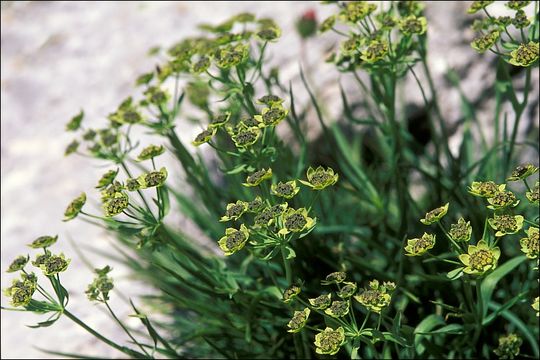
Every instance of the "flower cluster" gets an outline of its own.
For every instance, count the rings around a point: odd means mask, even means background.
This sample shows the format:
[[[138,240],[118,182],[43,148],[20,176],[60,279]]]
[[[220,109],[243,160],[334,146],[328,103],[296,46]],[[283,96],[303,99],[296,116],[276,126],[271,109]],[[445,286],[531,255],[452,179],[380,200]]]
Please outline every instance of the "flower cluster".
[[[497,348],[493,352],[501,359],[514,359],[514,357],[518,356],[520,352],[520,348],[523,341],[518,335],[512,333],[505,336],[501,336],[498,340],[499,344]]]
[[[108,265],[101,269],[97,268],[95,270],[96,276],[92,283],[88,287],[85,293],[86,293],[89,300],[94,301],[105,302],[109,300],[109,293],[113,288],[114,286],[112,278],[108,277],[107,274],[113,269]]]
[[[381,311],[389,305],[391,301],[391,296],[395,289],[396,289],[396,285],[392,282],[384,282],[381,285],[378,280],[373,280],[369,282],[369,286],[360,290],[358,294],[354,296],[354,299],[358,301],[362,305],[370,311],[377,313],[381,313]]]
[[[427,20],[422,14],[423,6],[417,2],[399,2],[397,7],[391,6],[378,9],[378,5],[364,1],[353,1],[339,6],[340,10],[337,14],[331,15],[322,22],[319,28],[320,32],[326,32],[332,30],[344,35],[342,31],[336,29],[337,24],[348,26],[347,37],[339,46],[339,51],[333,54],[329,60],[335,63],[340,71],[352,71],[359,66],[370,72],[377,72],[391,69],[399,74],[404,74],[408,69],[410,57],[419,47],[420,42],[427,31]]]
[[[527,30],[532,25],[522,8],[528,4],[528,1],[507,1],[506,6],[515,12],[513,17],[509,16],[492,17],[487,8],[495,1],[473,1],[467,13],[472,14],[482,11],[489,17],[482,19],[476,19],[472,26],[474,30],[480,32],[480,35],[471,42],[471,47],[480,53],[483,53],[489,50],[499,55],[507,62],[515,66],[528,67],[533,65],[538,62],[539,56],[539,44],[531,38],[533,33]],[[511,36],[512,27],[520,30],[521,36],[520,40],[516,39]],[[501,48],[510,51],[505,53],[501,53]],[[503,36],[506,33],[507,37]]]

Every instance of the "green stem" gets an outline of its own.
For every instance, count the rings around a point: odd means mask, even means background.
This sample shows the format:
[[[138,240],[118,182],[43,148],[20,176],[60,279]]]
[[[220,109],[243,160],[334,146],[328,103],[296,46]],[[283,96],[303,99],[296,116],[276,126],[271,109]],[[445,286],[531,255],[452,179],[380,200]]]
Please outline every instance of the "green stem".
[[[360,333],[364,328],[367,323],[368,320],[370,316],[371,312],[369,309],[364,320],[359,330]]]
[[[289,260],[286,257],[284,245],[280,247],[282,257],[284,264],[286,279],[288,287],[290,284],[291,286],[292,280],[292,272]]]
[[[76,316],[70,312],[66,309],[64,309],[63,312],[66,316],[98,339],[110,346],[128,355],[133,356],[135,352],[129,349],[119,345],[111,340],[105,337],[87,325],[81,320]]]
[[[103,300],[103,302],[106,306],[109,312],[114,319],[122,328],[135,344],[137,344],[142,351],[149,357],[151,357],[150,356],[144,348],[132,335],[129,331],[115,314],[111,308],[106,300]]]

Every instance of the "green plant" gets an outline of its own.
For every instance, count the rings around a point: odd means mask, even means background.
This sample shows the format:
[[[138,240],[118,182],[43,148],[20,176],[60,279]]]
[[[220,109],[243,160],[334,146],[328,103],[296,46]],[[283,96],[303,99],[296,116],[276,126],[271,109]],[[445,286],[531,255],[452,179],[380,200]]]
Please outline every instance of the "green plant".
[[[173,310],[168,322],[155,325],[132,304],[148,333],[140,341],[107,304],[114,289],[109,267],[95,269],[96,278],[86,291],[90,300],[102,303],[131,340],[130,348],[110,341],[66,309],[70,297],[59,276],[70,265],[64,256],[49,252],[57,237],[39,237],[32,247],[44,249],[31,264],[40,268],[56,294],[48,293],[36,275],[25,270],[29,256],[18,257],[7,271],[21,271],[21,278],[5,291],[15,309],[52,315],[36,326],[50,326],[63,314],[105,343],[131,357],[154,357],[301,358],[338,354],[354,358],[461,358],[526,355],[538,357],[538,322],[531,314],[538,310],[537,283],[538,235],[538,181],[532,189],[527,181],[539,171],[534,164],[524,164],[509,172],[524,145],[538,152],[538,135],[518,144],[517,127],[528,102],[532,68],[538,67],[538,2],[534,22],[522,17],[521,2],[507,2],[517,13],[512,20],[492,18],[487,10],[490,2],[473,2],[470,12],[484,11],[489,19],[473,25],[484,34],[472,43],[473,49],[498,53],[493,142],[488,142],[471,104],[461,91],[465,130],[457,155],[450,150],[448,132],[427,61],[427,21],[421,2],[394,2],[379,10],[374,3],[336,1],[337,13],[320,23],[320,32],[333,31],[345,38],[330,60],[344,76],[352,76],[366,100],[354,104],[341,88],[342,121],[328,121],[324,108],[299,70],[311,103],[301,107],[295,100],[295,90],[280,83],[279,69],[265,67],[266,50],[282,33],[275,21],[242,13],[221,24],[199,26],[206,35],[184,39],[170,48],[154,71],[142,75],[135,81],[140,91],[122,102],[102,129],[85,128],[82,110],[65,127],[82,135],[67,146],[66,155],[77,153],[114,166],[98,180],[103,215],[88,209],[85,192],[70,203],[65,212],[65,221],[79,219],[105,228],[116,235],[121,244],[115,257],[161,291],[147,300],[169,304]],[[406,126],[407,114],[396,104],[401,84],[411,74],[416,80],[425,102],[433,152],[427,151]],[[188,231],[165,221],[172,208],[178,210],[221,249],[223,255],[217,255]],[[187,184],[182,189],[170,186],[168,170],[156,166],[157,158],[166,151],[174,155]],[[176,121],[190,118],[203,128],[190,145],[182,143],[176,132]],[[137,144],[130,130],[136,126],[150,130],[159,145],[149,145],[133,156]],[[519,102],[508,67],[524,66],[526,82],[523,99]],[[310,108],[314,111],[321,129],[319,142],[306,138]],[[198,153],[191,151],[198,146],[211,146],[219,165],[219,173]],[[508,133],[506,114],[501,127],[502,105],[509,102],[515,116],[513,129]],[[519,29],[522,45],[510,35],[509,25]],[[527,191],[510,190],[510,182],[521,181]],[[459,77],[450,71],[447,78],[460,91]],[[192,114],[185,114],[184,102],[189,101],[197,110]],[[122,250],[122,246],[138,250],[136,259]],[[356,108],[361,108],[369,115],[359,119]],[[458,220],[449,226],[444,224],[451,215]],[[420,195],[413,195],[413,185],[419,185]],[[427,80],[427,86],[420,81],[419,70]],[[419,221],[419,214],[434,207]],[[322,291],[321,286],[330,286],[334,291]],[[46,301],[33,299],[39,292]],[[487,198],[482,207],[478,197]]]

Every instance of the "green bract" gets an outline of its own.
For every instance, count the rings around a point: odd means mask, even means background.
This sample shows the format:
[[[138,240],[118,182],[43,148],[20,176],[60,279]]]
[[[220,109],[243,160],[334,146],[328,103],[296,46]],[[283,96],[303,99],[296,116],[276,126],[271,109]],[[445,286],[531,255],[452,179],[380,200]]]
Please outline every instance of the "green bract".
[[[508,234],[512,234],[516,233],[521,230],[524,221],[524,217],[520,215],[515,216],[506,214],[499,215],[495,214],[493,218],[488,219],[489,225],[496,231],[495,236],[503,236]]]
[[[538,258],[539,254],[539,229],[533,226],[530,226],[527,231],[527,237],[520,239],[521,251],[526,254],[529,259],[534,259]]]
[[[480,53],[483,53],[490,49],[499,39],[500,37],[500,32],[496,30],[492,30],[492,31],[484,35],[474,39],[471,43],[471,47]]]
[[[158,171],[152,171],[148,173],[140,175],[137,179],[140,185],[140,188],[143,189],[153,187],[158,187],[162,186],[167,178],[168,174],[167,169],[163,167]]]
[[[104,188],[113,183],[119,171],[118,167],[116,170],[110,170],[103,174],[99,181],[98,180],[98,184],[96,188],[100,189]]]
[[[538,61],[539,57],[539,43],[530,41],[528,44],[521,44],[517,49],[513,50],[510,54],[510,59],[507,61],[512,65],[524,67],[528,67],[532,65]]]
[[[285,198],[286,199],[290,199],[292,198],[299,192],[300,188],[296,185],[296,181],[294,180],[290,180],[292,181],[284,182],[279,182],[276,184],[272,184],[271,187],[271,193],[276,196]]]
[[[316,352],[319,354],[334,355],[338,352],[340,348],[345,342],[345,335],[344,328],[340,327],[334,330],[328,326],[325,330],[319,333],[315,336],[315,340]]]
[[[511,191],[505,191],[505,185],[500,185],[499,190],[491,197],[487,199],[490,205],[486,207],[492,210],[500,210],[509,207],[516,207],[520,201],[516,197]]]
[[[533,165],[534,164],[523,164],[518,166],[512,171],[512,172],[511,176],[507,178],[507,181],[519,181],[525,179],[530,176],[538,172],[538,167]]]
[[[25,267],[29,260],[29,256],[28,255],[24,256],[21,255],[14,259],[6,271],[7,272],[9,273],[19,271],[23,269]]]
[[[312,298],[308,299],[312,307],[316,309],[323,310],[330,306],[331,302],[331,294],[323,294],[315,298]]]
[[[463,218],[459,218],[458,222],[456,224],[452,224],[449,232],[449,236],[456,242],[467,242],[470,240],[472,232],[472,228],[469,221],[466,222]]]
[[[68,221],[74,218],[81,212],[82,208],[86,202],[86,195],[83,191],[80,196],[76,198],[69,204],[64,213],[65,217],[63,221]]]
[[[327,308],[325,309],[325,313],[330,316],[336,318],[342,317],[347,315],[349,312],[349,301],[347,300],[345,301],[333,301],[331,305]]]
[[[399,28],[403,33],[407,35],[411,35],[415,34],[417,35],[421,35],[425,33],[427,29],[427,21],[425,17],[418,17],[411,15],[399,21]]]
[[[440,207],[434,209],[428,212],[423,219],[419,221],[425,225],[430,225],[434,223],[439,222],[441,218],[445,216],[448,210],[449,204],[449,203],[446,204]]]
[[[292,318],[287,325],[289,328],[288,332],[294,333],[298,332],[303,328],[306,323],[308,319],[310,314],[310,309],[308,308],[303,309],[305,310],[299,311],[295,311],[294,314]]]
[[[163,145],[149,145],[141,151],[137,158],[137,161],[140,161],[149,160],[162,154],[166,151]]]
[[[285,290],[283,294],[282,301],[285,303],[289,303],[301,292],[301,288],[299,286],[295,285],[291,285]]]
[[[28,244],[28,246],[35,249],[40,248],[44,248],[48,247],[52,245],[57,242],[58,236],[58,235],[54,236],[41,236],[34,240],[32,243]]]
[[[231,255],[240,250],[244,247],[249,237],[249,232],[245,225],[242,223],[239,230],[232,228],[227,228],[225,234],[218,242],[219,246],[223,251],[226,256]]]
[[[114,194],[111,198],[106,201],[103,205],[106,217],[111,217],[117,215],[121,213],[128,207],[129,203],[129,199],[128,195],[122,192],[119,192]]]
[[[406,256],[420,256],[422,255],[435,246],[436,238],[433,234],[424,233],[421,238],[416,238],[407,240],[407,245],[405,246]]]
[[[46,258],[43,263],[39,265],[40,268],[45,276],[53,276],[57,274],[66,270],[71,260],[72,259],[65,259],[64,253],[59,255],[51,255]]]
[[[272,169],[268,168],[270,169],[262,169],[255,172],[246,177],[246,182],[242,185],[250,187],[259,185],[261,182],[272,177]]]
[[[339,180],[339,175],[334,173],[334,170],[328,167],[326,170],[321,166],[320,166],[315,169],[311,167],[308,168],[306,176],[308,181],[298,180],[303,184],[310,187],[314,190],[321,190],[327,187],[335,184]]]
[[[368,288],[360,289],[358,295],[354,295],[354,299],[369,310],[379,314],[382,310],[390,304],[392,292],[395,290],[395,284],[390,282],[380,285],[378,280],[372,280],[369,284]]]
[[[467,254],[463,254],[459,255],[459,259],[465,266],[463,270],[465,273],[473,275],[482,275],[488,271],[496,268],[498,260],[500,256],[500,249],[497,247],[489,247],[486,241],[480,240],[477,245],[469,245],[468,247]]]
[[[296,210],[292,208],[288,208],[281,216],[281,220],[284,227],[278,231],[280,235],[285,235],[291,232],[301,232],[310,230],[314,225],[315,227],[316,220],[308,216],[308,212],[305,208],[301,208]]]
[[[199,134],[196,137],[192,143],[193,145],[198,146],[205,143],[209,142],[215,134],[217,130],[216,127],[211,127],[203,131]]]
[[[476,196],[483,197],[488,197],[486,198],[492,197],[498,190],[499,192],[499,185],[498,185],[492,181],[480,182],[476,182],[475,180],[468,189],[469,193]]]
[[[223,222],[225,221],[236,220],[237,220],[247,211],[248,207],[248,203],[247,203],[243,201],[239,200],[235,203],[229,203],[226,208],[226,212],[224,216],[219,220]]]

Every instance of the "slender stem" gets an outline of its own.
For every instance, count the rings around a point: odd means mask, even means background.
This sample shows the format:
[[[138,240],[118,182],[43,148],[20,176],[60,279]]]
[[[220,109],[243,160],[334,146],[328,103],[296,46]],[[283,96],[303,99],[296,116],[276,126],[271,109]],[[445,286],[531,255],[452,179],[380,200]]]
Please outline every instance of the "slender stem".
[[[141,191],[142,190],[137,189],[137,192],[142,200],[149,213],[155,218],[144,196]],[[128,168],[125,163],[126,162],[119,162],[126,173],[130,178],[133,178]]]
[[[132,351],[120,345],[105,337],[87,325],[81,320],[76,316],[70,312],[66,309],[64,309],[63,312],[67,317],[83,328],[98,339],[110,346],[120,351],[129,355],[133,355]]]
[[[368,320],[370,316],[371,312],[369,309],[364,320],[359,330],[360,333],[364,328],[367,323]]]
[[[292,280],[292,272],[289,260],[286,257],[285,251],[285,247],[283,246],[280,247],[282,258],[284,263],[286,279],[288,286],[291,284]]]
[[[111,315],[115,320],[122,328],[126,333],[133,341],[133,342],[137,344],[142,351],[149,357],[151,357],[150,356],[144,348],[132,335],[122,322],[118,318],[113,311],[106,300],[103,301]]]
[[[532,191],[525,178],[523,179],[522,179],[528,191],[530,192]]]

